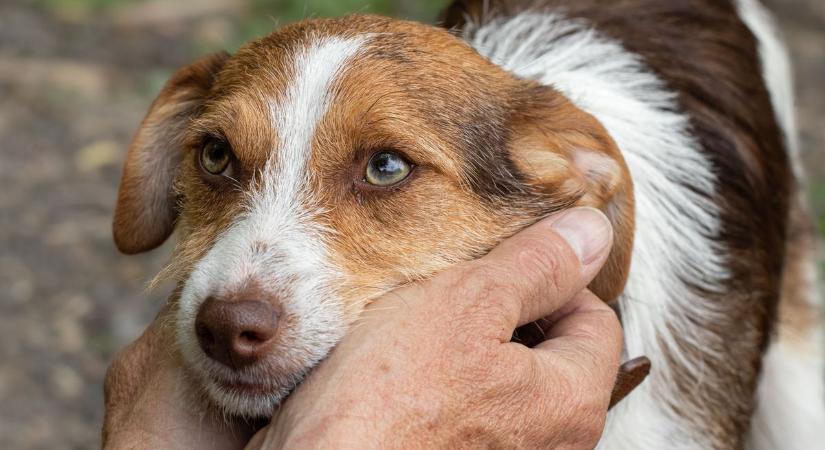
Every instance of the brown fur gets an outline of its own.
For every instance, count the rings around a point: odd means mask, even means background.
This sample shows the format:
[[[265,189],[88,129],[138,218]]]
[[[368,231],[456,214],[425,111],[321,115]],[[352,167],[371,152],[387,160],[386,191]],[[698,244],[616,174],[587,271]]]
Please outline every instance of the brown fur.
[[[170,235],[173,229],[177,206],[172,187],[175,172],[183,154],[181,139],[190,119],[197,113],[212,83],[214,75],[228,58],[228,54],[217,54],[194,63],[178,71],[167,83],[150,108],[129,149],[123,172],[113,226],[115,243],[122,252],[131,254],[149,250],[158,246]]]
[[[816,327],[820,319],[820,312],[813,302],[816,287],[815,266],[811,261],[816,261],[818,245],[816,231],[803,197],[800,193],[792,204],[789,225],[781,296],[776,327],[780,339],[804,351],[810,344],[809,335]]]
[[[755,39],[739,18],[730,0],[598,0],[488,1],[460,0],[453,3],[444,16],[446,27],[462,27],[465,15],[480,18],[486,5],[488,17],[513,14],[526,8],[554,8],[575,19],[582,19],[641,57],[678,96],[680,107],[690,118],[693,132],[710,158],[722,182],[715,202],[723,208],[723,231],[716,239],[732,253],[729,266],[732,273],[724,292],[700,292],[715,309],[724,311],[724,320],[709,322],[703,317],[691,318],[708,330],[709,339],[698,349],[689,342],[682,342],[680,353],[699,363],[714,367],[701,382],[684,377],[675,379],[677,392],[691,392],[670,407],[695,420],[697,428],[712,434],[718,448],[741,448],[754,407],[754,394],[763,352],[771,334],[779,300],[790,193],[793,184],[786,153],[763,79]],[[712,362],[707,361],[708,350],[728,356]],[[673,359],[671,364],[678,367],[679,361]]]

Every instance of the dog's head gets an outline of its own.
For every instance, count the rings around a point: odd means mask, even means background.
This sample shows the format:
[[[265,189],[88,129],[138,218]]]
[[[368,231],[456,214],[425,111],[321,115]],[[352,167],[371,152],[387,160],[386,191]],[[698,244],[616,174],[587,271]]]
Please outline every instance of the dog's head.
[[[220,53],[183,68],[172,77],[153,104],[129,149],[115,215],[114,236],[119,249],[130,254],[158,247],[177,227],[180,237],[168,273],[179,281],[176,322],[179,351],[209,397],[229,415],[265,416],[336,343],[370,300],[400,285],[429,276],[457,262],[481,256],[505,238],[552,212],[581,204],[603,209],[611,219],[618,238],[607,266],[591,287],[605,299],[615,298],[621,290],[628,271],[633,224],[633,204],[630,178],[620,153],[602,125],[551,88],[517,78],[484,59],[459,38],[435,27],[369,16],[352,16],[340,19],[309,21],[286,27],[229,55]]]

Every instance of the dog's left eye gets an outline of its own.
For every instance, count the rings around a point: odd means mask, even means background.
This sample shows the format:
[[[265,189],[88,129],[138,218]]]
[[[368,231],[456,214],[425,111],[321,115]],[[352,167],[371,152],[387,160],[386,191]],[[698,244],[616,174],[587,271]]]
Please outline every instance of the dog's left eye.
[[[405,180],[412,170],[412,166],[405,158],[394,152],[384,151],[375,154],[371,157],[367,165],[365,177],[365,181],[375,186],[384,187],[390,186]]]
[[[232,157],[232,151],[230,146],[226,141],[215,139],[209,139],[202,148],[200,156],[200,161],[201,165],[206,172],[215,175],[224,175],[229,168]]]

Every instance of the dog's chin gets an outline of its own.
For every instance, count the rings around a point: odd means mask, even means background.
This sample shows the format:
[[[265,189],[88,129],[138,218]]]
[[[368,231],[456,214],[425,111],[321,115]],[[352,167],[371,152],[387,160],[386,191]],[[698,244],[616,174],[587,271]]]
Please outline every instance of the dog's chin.
[[[206,398],[225,418],[246,420],[269,419],[281,403],[302,380],[308,371],[309,367],[275,367],[265,364],[259,364],[236,371],[204,357],[205,358],[193,358],[189,367],[190,372]]]
[[[192,381],[208,402],[227,419],[253,420],[272,417],[277,408],[325,355],[331,345],[315,346],[318,350],[311,360],[304,355],[294,356],[296,352],[281,348],[272,350],[269,355],[249,366],[238,369],[228,367],[210,358],[194,345],[194,339],[183,339],[179,341],[181,357]]]
[[[270,383],[236,379],[228,380],[216,377],[204,376],[201,381],[204,392],[210,401],[228,418],[236,418],[248,420],[267,419],[273,415],[279,405],[288,395],[297,383],[291,383],[287,385],[274,385]]]

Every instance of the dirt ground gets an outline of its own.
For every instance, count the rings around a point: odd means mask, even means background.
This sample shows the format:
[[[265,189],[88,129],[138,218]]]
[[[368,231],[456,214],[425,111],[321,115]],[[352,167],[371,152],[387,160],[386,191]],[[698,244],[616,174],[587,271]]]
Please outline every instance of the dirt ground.
[[[198,55],[232,40],[244,11],[239,2],[216,0],[165,2],[153,0],[95,12],[53,7],[60,2],[41,0],[0,0],[0,241],[0,449],[61,449],[92,448],[99,445],[99,427],[102,417],[102,378],[112,355],[140,332],[164,299],[168,287],[145,293],[145,283],[159,270],[169,252],[168,246],[144,256],[128,257],[117,254],[111,240],[110,223],[125,147],[153,96],[171,71]],[[825,210],[825,0],[770,0],[791,45],[797,69],[799,119],[806,162],[819,218]]]

